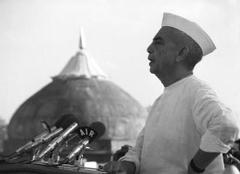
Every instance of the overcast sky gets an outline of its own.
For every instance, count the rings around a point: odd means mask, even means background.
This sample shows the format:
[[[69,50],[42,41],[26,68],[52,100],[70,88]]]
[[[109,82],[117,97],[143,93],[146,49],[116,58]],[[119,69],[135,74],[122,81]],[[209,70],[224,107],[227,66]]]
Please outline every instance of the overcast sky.
[[[158,79],[153,75],[149,73],[149,69],[146,49],[153,37],[160,27],[163,12],[171,12],[185,17],[198,23],[211,36],[217,47],[216,51],[205,57],[195,70],[196,76],[208,82],[217,92],[220,98],[236,112],[240,114],[240,58],[239,54],[240,46],[240,4],[238,0],[135,0],[32,0],[0,0],[0,117],[8,121],[19,106],[27,99],[51,81],[51,77],[56,75],[60,72],[67,62],[78,50],[80,28],[84,27],[85,38],[87,51],[109,77],[109,79],[124,89],[140,102],[144,106],[151,105],[156,98],[161,94],[163,87]]]

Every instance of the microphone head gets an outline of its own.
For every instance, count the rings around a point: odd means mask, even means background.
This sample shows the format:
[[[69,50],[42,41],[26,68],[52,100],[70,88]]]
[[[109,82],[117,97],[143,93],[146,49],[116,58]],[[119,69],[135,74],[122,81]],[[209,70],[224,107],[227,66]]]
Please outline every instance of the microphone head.
[[[60,119],[56,121],[55,125],[57,128],[61,128],[65,129],[75,122],[79,124],[79,122],[77,118],[72,114],[63,114]]]
[[[79,135],[81,139],[85,139],[85,138],[89,139],[90,143],[95,139],[101,137],[105,132],[105,127],[103,123],[99,122],[93,122],[93,123],[89,125],[91,126],[80,127],[77,132]]]
[[[96,121],[98,122],[94,122],[90,124],[90,127],[97,132],[97,134],[96,138],[100,138],[102,135],[103,137],[103,135],[105,132],[106,128],[102,122]]]

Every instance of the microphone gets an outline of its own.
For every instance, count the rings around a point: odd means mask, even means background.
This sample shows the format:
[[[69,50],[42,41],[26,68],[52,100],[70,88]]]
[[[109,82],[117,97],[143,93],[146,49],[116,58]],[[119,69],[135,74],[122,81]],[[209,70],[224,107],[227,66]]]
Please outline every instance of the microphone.
[[[90,127],[80,127],[79,131],[78,129],[79,136],[80,134],[81,139],[78,143],[78,144],[69,154],[66,158],[63,163],[68,163],[66,162],[71,161],[78,155],[83,154],[84,151],[87,145],[93,141],[93,140],[98,138],[102,136],[105,132],[105,127],[103,123],[99,122],[95,122],[91,124]]]
[[[18,148],[15,152],[16,155],[20,155],[22,153],[30,150],[38,146],[39,145],[48,141],[59,134],[63,129],[67,128],[67,123],[70,117],[72,117],[73,116],[69,114],[65,114],[58,120],[56,122],[53,127],[52,127],[47,131],[45,131],[39,135],[38,135],[24,145]]]
[[[35,161],[42,159],[44,156],[50,152],[61,142],[72,132],[78,127],[79,127],[79,124],[77,119],[73,116],[71,117],[73,118],[65,120],[66,125],[68,125],[68,126],[65,130],[61,132],[59,136],[55,138],[48,144],[46,148],[45,148],[36,156],[34,160],[32,160],[32,162]]]

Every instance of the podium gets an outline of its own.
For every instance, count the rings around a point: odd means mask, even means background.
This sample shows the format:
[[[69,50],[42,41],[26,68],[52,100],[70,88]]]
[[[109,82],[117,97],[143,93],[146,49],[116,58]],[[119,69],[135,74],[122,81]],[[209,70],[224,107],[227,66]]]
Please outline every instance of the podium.
[[[99,171],[95,169],[89,169],[81,168],[80,170],[76,171],[55,167],[38,165],[34,164],[0,164],[0,174],[106,174],[106,172]]]

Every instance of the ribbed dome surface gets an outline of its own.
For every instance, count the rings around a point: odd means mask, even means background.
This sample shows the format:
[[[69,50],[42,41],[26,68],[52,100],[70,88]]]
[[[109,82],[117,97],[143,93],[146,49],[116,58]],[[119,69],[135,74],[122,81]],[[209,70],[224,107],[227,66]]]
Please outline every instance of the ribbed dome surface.
[[[89,79],[83,78],[74,78],[66,80],[60,79],[55,79],[49,84],[43,88],[22,104],[11,119],[8,129],[9,138],[20,139],[28,139],[40,133],[43,129],[40,123],[41,119],[47,121],[50,125],[60,118],[60,116],[66,113],[72,113],[77,117],[82,125],[88,125],[95,121],[101,121],[106,127],[106,132],[103,138],[106,138],[124,140],[136,138],[136,136],[142,126],[144,120],[146,115],[146,110],[133,98],[119,87],[110,81],[97,79],[93,78]]]

